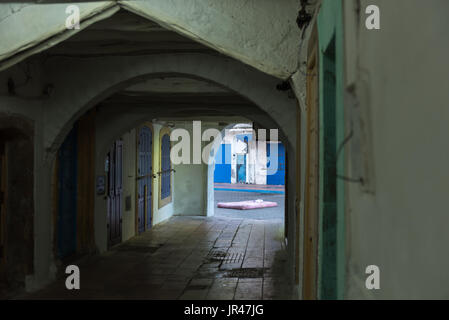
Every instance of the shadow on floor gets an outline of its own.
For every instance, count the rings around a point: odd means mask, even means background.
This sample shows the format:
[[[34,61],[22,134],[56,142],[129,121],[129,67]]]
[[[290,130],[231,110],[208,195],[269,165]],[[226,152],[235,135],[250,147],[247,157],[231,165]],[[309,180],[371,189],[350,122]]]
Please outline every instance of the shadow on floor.
[[[81,274],[81,290],[66,290],[64,276],[44,289],[18,298],[27,299],[158,299],[171,300],[178,299],[201,300],[209,299],[218,300],[232,300],[291,299],[292,286],[288,278],[287,254],[283,240],[283,224],[278,221],[267,221],[243,219],[228,219],[212,217],[182,217],[178,216],[152,229],[117,246],[105,253],[85,260],[79,265]]]

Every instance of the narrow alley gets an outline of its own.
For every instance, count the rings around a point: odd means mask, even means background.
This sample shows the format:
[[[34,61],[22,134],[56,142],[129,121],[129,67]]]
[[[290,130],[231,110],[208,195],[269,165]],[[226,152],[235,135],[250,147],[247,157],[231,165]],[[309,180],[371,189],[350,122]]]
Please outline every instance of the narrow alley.
[[[283,226],[278,221],[196,217],[174,217],[146,232],[112,248],[107,253],[92,257],[79,264],[81,272],[81,290],[67,290],[64,283],[65,277],[46,288],[33,294],[20,297],[26,299],[185,299],[193,300],[202,299],[250,300],[273,299],[291,299],[293,294],[289,279],[286,276],[287,259],[283,238]]]
[[[330,300],[449,299],[449,241],[447,205],[449,185],[449,80],[448,0],[148,0],[74,1],[66,0],[12,1],[0,1],[0,299],[149,299],[160,299],[193,300]]]

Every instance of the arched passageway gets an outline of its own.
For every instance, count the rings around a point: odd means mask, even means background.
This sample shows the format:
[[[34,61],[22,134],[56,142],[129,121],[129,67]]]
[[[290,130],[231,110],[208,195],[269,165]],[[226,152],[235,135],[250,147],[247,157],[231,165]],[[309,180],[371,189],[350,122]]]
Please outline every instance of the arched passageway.
[[[267,220],[278,220],[284,228],[284,220],[286,215],[285,198],[285,166],[286,168],[284,143],[277,141],[276,132],[264,129],[254,129],[252,123],[234,124],[227,125],[221,132],[220,139],[215,140],[209,159],[208,174],[208,205],[207,212],[208,216],[216,215],[224,217],[246,217],[250,219]],[[247,211],[245,209],[253,206],[256,208]],[[271,138],[277,142],[270,142]],[[258,202],[253,205],[252,201]]]
[[[61,169],[61,162],[68,164],[67,159],[61,159],[61,150],[71,143],[78,154],[74,155],[77,179],[93,185],[87,190],[80,190],[80,184],[76,182],[78,195],[72,199],[79,205],[72,216],[76,216],[77,228],[75,238],[71,238],[73,254],[68,261],[58,253],[60,246],[52,248],[57,262],[76,261],[77,257],[99,251],[116,250],[114,245],[126,240],[133,242],[135,236],[157,233],[159,223],[168,220],[177,229],[179,223],[195,224],[199,230],[217,224],[215,239],[206,245],[199,245],[204,239],[187,228],[183,236],[190,239],[189,245],[198,251],[188,259],[196,261],[196,271],[182,264],[181,270],[189,270],[191,279],[204,276],[201,268],[216,268],[215,278],[231,272],[256,272],[262,289],[263,283],[265,272],[275,272],[276,276],[283,277],[285,272],[271,270],[272,264],[284,271],[286,257],[284,235],[277,227],[270,224],[258,224],[244,218],[236,221],[232,219],[203,220],[194,217],[208,216],[207,178],[208,168],[207,163],[189,164],[184,163],[164,168],[164,140],[169,139],[173,130],[182,129],[192,136],[191,142],[195,144],[194,120],[198,120],[203,127],[199,133],[201,138],[205,130],[221,129],[231,121],[252,120],[256,127],[279,130],[279,135],[289,144],[286,134],[276,123],[272,116],[248,99],[226,88],[224,84],[201,80],[197,75],[171,74],[159,74],[125,80],[116,86],[114,92],[107,88],[109,96],[88,109],[80,106],[78,113],[85,112],[78,118],[69,120],[54,136],[53,147],[49,148],[48,158],[52,159],[57,141],[64,137],[63,143],[59,145],[55,165]],[[153,92],[156,82],[193,81],[215,86],[214,91],[186,93],[178,88],[176,92]],[[233,264],[215,264],[209,261],[214,254],[228,254],[241,255],[241,261]],[[150,159],[150,172],[142,174],[141,156],[145,151],[145,144],[151,146]],[[164,174],[168,175],[170,198],[164,197]],[[151,132],[149,143],[143,143],[142,128],[146,128]],[[190,247],[184,248],[181,244],[177,251],[181,257],[187,258]],[[68,191],[61,190],[59,182],[53,189],[57,188],[58,199]],[[62,212],[62,203],[57,203],[53,211]],[[164,252],[164,242],[156,237],[162,247],[157,252]],[[140,182],[143,177],[149,179],[141,189]],[[247,238],[242,242],[232,241],[236,237]],[[55,235],[61,234],[59,226],[55,226]],[[76,128],[76,142],[70,141]],[[190,152],[193,158],[196,151],[193,146]],[[203,149],[207,141],[203,139],[200,143]],[[64,134],[71,125],[70,134]],[[234,294],[238,293],[236,281]],[[189,291],[188,286],[184,285],[183,290]],[[118,160],[122,163],[117,170]],[[220,107],[227,105],[225,111]],[[184,217],[169,219],[173,216]],[[139,91],[145,85],[145,90]],[[242,279],[248,275],[242,274]],[[283,253],[277,256],[278,251]]]
[[[192,257],[194,264],[207,257],[205,249],[231,248],[238,243],[241,256],[241,265],[232,269],[253,269],[262,280],[265,266],[276,261],[283,265],[287,257],[293,261],[294,241],[290,241],[286,252],[286,237],[293,224],[286,226],[284,234],[260,225],[256,227],[244,219],[239,223],[208,220],[207,180],[208,168],[205,163],[167,165],[167,140],[175,129],[183,129],[196,139],[192,121],[201,121],[204,130],[222,129],[231,123],[250,122],[257,128],[276,129],[287,150],[286,161],[294,171],[296,138],[296,118],[289,115],[296,112],[296,101],[286,93],[276,90],[279,80],[232,59],[198,47],[192,51],[171,52],[118,56],[113,54],[80,56],[73,53],[70,41],[59,44],[37,58],[36,64],[45,74],[44,98],[37,105],[40,113],[35,120],[37,142],[35,148],[37,170],[33,187],[43,194],[35,201],[34,276],[30,277],[27,286],[32,289],[39,288],[58,277],[67,263],[77,262],[82,257],[104,253],[124,241],[130,241],[135,237],[152,238],[148,234],[161,234],[164,240],[177,229],[184,229],[187,248],[178,247],[179,259],[191,250],[194,244],[198,250]],[[287,198],[285,220],[295,223],[294,198]],[[157,233],[159,223],[169,221],[175,215],[181,216],[165,232]],[[205,231],[214,228],[216,238],[211,244]],[[294,194],[295,185],[293,180],[288,180],[285,187]],[[295,270],[289,266],[286,272],[275,273],[290,276]],[[200,237],[191,235],[193,225],[197,227]],[[274,257],[276,249],[284,252],[282,257]],[[200,143],[200,153],[208,141],[203,139]],[[168,244],[162,252],[173,250],[172,243]],[[31,112],[32,104],[24,105],[23,109]],[[249,248],[247,264],[243,247]],[[194,157],[199,153],[193,148],[190,155]],[[193,244],[186,239],[197,237]],[[234,236],[241,240],[233,244]],[[89,36],[95,34],[96,30],[90,30]],[[178,239],[171,239],[179,246]]]
[[[13,3],[0,4],[0,61],[0,211],[0,292],[5,279],[32,292],[54,281],[72,253],[93,257],[95,267],[82,276],[87,293],[83,296],[68,290],[59,281],[54,283],[53,297],[93,297],[93,292],[110,292],[116,278],[122,282],[115,297],[152,297],[151,292],[166,293],[158,297],[181,297],[179,290],[208,292],[234,286],[231,298],[249,298],[253,288],[230,280],[216,285],[205,280],[173,284],[173,280],[193,275],[213,247],[219,248],[200,272],[202,280],[228,256],[244,248],[248,270],[229,273],[237,278],[259,277],[257,256],[270,257],[286,266],[285,278],[295,274],[295,292],[303,299],[388,299],[447,298],[449,258],[444,254],[448,240],[447,226],[448,152],[447,142],[448,44],[442,40],[447,32],[448,1],[380,1],[381,7],[366,1],[313,0],[258,1],[155,0],[149,1],[84,1],[74,4],[80,6],[80,29],[66,29],[63,3]],[[193,120],[201,120],[204,128],[221,130],[231,123],[251,123],[258,128],[278,128],[286,151],[286,234],[279,234],[256,223],[222,221],[207,215],[207,166],[167,163],[168,135],[179,128],[193,134]],[[366,286],[366,270],[378,270],[381,287]],[[411,31],[407,21],[438,21]],[[263,298],[266,292],[265,279],[254,281]],[[151,170],[135,161],[152,157]],[[124,270],[142,280],[127,283]],[[285,258],[266,253],[267,248],[284,252]],[[377,48],[389,48],[388,54],[377,54]],[[239,180],[244,181],[244,160]],[[288,292],[284,286],[270,290]],[[115,245],[120,237],[127,245]],[[167,86],[167,79],[179,78]],[[177,90],[180,80],[184,91]]]

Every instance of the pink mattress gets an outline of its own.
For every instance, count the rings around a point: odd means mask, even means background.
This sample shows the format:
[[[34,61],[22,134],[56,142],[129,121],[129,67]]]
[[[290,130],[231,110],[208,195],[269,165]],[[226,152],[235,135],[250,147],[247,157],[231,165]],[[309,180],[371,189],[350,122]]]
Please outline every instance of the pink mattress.
[[[275,207],[278,205],[276,202],[272,202],[260,200],[249,200],[251,201],[230,202],[219,202],[216,207],[223,208],[233,209],[246,210],[262,208]]]

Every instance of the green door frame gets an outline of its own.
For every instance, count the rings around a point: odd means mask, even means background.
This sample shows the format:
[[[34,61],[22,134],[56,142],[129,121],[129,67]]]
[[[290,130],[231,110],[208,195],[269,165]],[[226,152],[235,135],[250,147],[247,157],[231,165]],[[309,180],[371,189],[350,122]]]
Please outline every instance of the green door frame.
[[[344,175],[344,156],[342,152],[336,159],[336,150],[344,138],[343,71],[343,36],[342,5],[341,0],[323,0],[317,22],[318,29],[319,63],[319,112],[320,130],[319,139],[320,143],[319,188],[319,227],[318,272],[318,299],[344,299],[345,270],[345,225],[344,182],[335,175]]]

